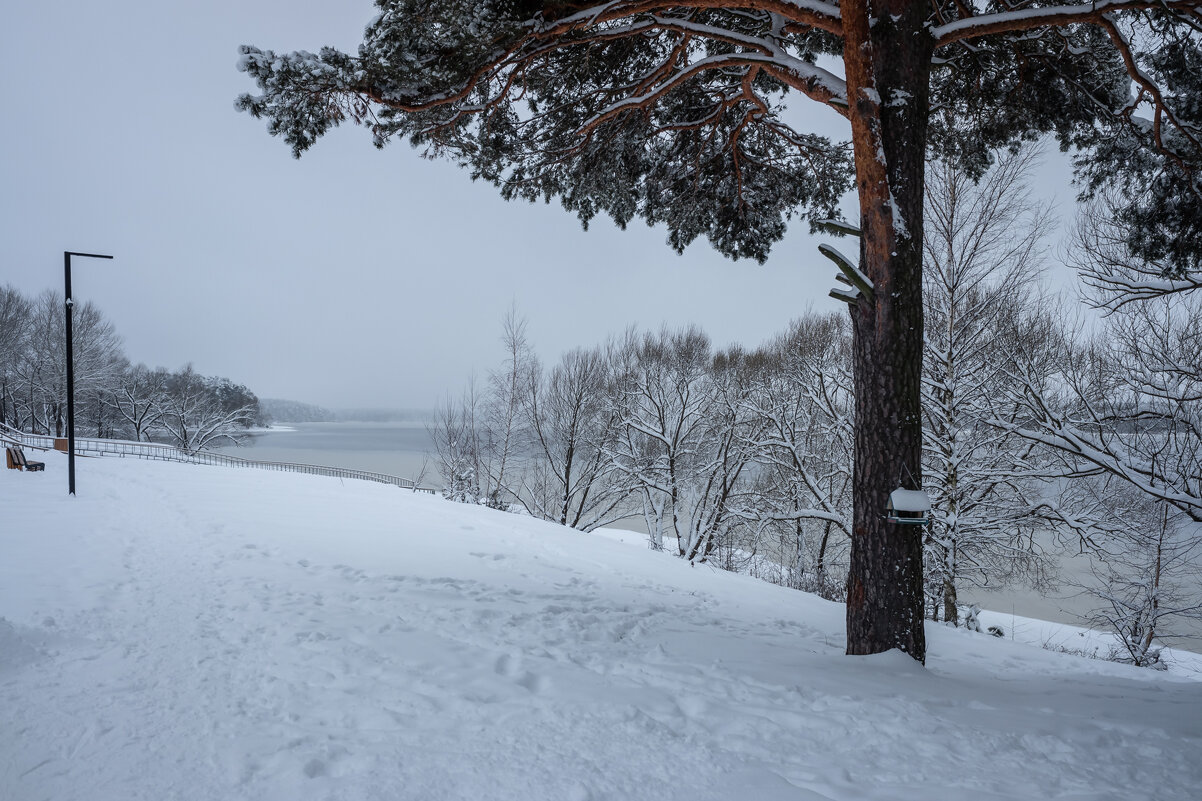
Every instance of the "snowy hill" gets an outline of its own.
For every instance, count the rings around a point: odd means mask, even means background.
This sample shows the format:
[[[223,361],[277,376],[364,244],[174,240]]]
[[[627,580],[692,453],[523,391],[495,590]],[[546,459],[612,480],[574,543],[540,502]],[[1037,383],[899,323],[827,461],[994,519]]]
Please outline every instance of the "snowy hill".
[[[198,466],[98,459],[79,461],[79,498],[66,497],[65,458],[48,453],[46,474],[0,473],[0,799],[179,800],[416,799],[891,799],[1194,799],[1202,790],[1202,682],[1054,653],[1016,642],[932,626],[928,668],[898,653],[855,658],[843,656],[843,608],[820,599],[656,554],[617,535],[585,535],[543,523],[365,482]]]

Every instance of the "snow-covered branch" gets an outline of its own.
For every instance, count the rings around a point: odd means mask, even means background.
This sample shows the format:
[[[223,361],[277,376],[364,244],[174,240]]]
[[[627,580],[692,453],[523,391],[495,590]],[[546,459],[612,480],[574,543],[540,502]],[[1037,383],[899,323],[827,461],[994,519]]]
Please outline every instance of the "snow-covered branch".
[[[1077,5],[1069,4],[1019,9],[988,14],[970,15],[932,28],[931,32],[937,47],[963,40],[1004,33],[1015,33],[1039,28],[1064,26],[1085,22],[1098,22],[1106,15],[1116,12],[1138,10],[1157,10],[1195,12],[1202,7],[1200,0],[1100,0]]]

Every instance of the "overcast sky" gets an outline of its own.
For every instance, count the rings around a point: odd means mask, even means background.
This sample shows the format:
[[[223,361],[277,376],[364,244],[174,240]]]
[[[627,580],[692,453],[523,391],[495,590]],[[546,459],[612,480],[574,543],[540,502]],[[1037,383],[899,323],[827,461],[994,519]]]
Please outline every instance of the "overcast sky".
[[[449,163],[428,161],[402,142],[377,152],[365,130],[348,126],[329,134],[299,161],[259,121],[233,110],[234,97],[255,87],[235,66],[240,43],[281,50],[355,47],[374,12],[370,0],[211,0],[201,3],[63,0],[7,4],[0,33],[0,83],[5,119],[0,137],[0,280],[29,293],[62,286],[62,250],[112,253],[115,261],[75,261],[73,283],[75,297],[95,301],[118,328],[131,361],[176,368],[190,361],[203,373],[228,376],[265,397],[281,397],[330,406],[429,407],[499,361],[500,320],[512,301],[528,319],[531,341],[546,362],[577,345],[591,345],[632,324],[647,328],[696,322],[719,344],[758,344],[807,308],[832,309],[833,266],[817,254],[804,224],[796,224],[765,265],[725,260],[700,241],[679,257],[664,245],[665,231],[634,223],[625,233],[598,219],[587,232],[559,206],[508,203]],[[1063,159],[1055,155],[1042,170],[1039,193],[1067,205],[1072,196]]]

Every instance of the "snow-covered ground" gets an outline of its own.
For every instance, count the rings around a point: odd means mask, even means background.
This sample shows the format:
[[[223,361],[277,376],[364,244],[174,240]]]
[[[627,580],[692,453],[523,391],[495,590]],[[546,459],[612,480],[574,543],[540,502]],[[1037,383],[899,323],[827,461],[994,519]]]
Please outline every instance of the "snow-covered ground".
[[[66,497],[65,457],[48,453],[46,474],[0,473],[0,799],[7,801],[396,799],[891,799],[1194,799],[1202,796],[1202,687],[1191,661],[1166,674],[1055,653],[1020,642],[931,625],[927,668],[898,653],[844,657],[842,606],[649,551],[637,535],[591,535],[376,484],[297,475],[117,459],[80,459],[78,498]]]

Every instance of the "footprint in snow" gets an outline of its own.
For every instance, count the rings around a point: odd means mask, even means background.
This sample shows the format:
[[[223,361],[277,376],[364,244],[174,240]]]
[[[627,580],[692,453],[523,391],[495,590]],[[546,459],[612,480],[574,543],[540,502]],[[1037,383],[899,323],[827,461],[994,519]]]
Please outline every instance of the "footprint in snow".
[[[675,700],[678,709],[684,717],[691,719],[701,717],[706,711],[707,705],[704,699],[694,696],[687,695],[678,697]]]
[[[543,693],[549,687],[549,680],[544,676],[527,671],[521,678],[517,680],[517,684],[523,687],[533,694]]]
[[[516,684],[535,694],[545,691],[549,686],[549,680],[544,676],[522,669],[521,656],[514,654],[504,654],[496,661],[494,669],[497,674],[508,678],[514,679]]]
[[[513,654],[504,654],[496,662],[494,668],[495,672],[499,675],[509,677],[513,677],[517,675],[521,668],[521,661],[520,656]]]
[[[567,801],[592,801],[593,795],[589,789],[582,785],[577,785],[568,790],[566,797]]]

